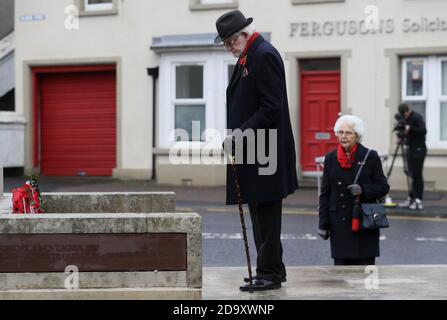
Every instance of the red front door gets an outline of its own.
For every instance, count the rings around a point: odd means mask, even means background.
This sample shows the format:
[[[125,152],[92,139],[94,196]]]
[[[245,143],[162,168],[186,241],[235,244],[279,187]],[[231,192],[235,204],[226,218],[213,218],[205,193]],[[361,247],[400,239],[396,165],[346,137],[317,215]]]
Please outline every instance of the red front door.
[[[304,71],[300,73],[301,110],[301,165],[304,172],[316,171],[315,157],[323,156],[329,151],[336,147],[336,139],[333,131],[333,127],[340,111],[340,71]]]

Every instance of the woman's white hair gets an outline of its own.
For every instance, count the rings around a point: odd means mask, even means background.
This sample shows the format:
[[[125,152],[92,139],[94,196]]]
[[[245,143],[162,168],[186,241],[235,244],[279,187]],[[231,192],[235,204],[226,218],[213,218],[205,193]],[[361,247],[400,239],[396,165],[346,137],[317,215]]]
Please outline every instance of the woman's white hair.
[[[339,117],[336,122],[334,126],[334,130],[335,134],[339,130],[341,125],[344,123],[351,125],[354,131],[357,135],[360,143],[362,141],[364,133],[364,123],[362,119],[360,117],[352,115],[344,115],[340,117]]]

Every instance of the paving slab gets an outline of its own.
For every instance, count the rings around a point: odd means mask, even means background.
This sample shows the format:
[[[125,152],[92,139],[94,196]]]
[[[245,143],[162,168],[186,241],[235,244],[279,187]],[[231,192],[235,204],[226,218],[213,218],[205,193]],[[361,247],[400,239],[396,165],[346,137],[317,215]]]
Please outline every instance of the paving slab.
[[[246,267],[226,267],[204,268],[203,275],[203,299],[208,300],[278,300],[282,299],[293,300],[339,300],[368,299],[379,300],[436,299],[443,300],[447,299],[447,265],[389,265],[385,266],[371,266],[367,268],[360,266],[329,266],[291,267],[287,268],[287,282],[283,284],[282,289],[249,293],[238,290],[248,272]]]

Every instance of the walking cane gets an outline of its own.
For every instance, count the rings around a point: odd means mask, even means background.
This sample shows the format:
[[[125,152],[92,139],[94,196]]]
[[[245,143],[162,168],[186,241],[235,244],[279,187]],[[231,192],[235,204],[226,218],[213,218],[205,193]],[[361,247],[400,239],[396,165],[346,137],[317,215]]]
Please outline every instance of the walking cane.
[[[239,180],[236,169],[235,158],[234,156],[229,155],[231,162],[232,170],[236,188],[236,193],[238,198],[238,202],[241,224],[245,248],[248,269],[249,281],[250,290],[248,291],[253,294],[253,281],[251,265],[250,255],[247,236],[245,223],[242,204],[242,198],[241,196]]]

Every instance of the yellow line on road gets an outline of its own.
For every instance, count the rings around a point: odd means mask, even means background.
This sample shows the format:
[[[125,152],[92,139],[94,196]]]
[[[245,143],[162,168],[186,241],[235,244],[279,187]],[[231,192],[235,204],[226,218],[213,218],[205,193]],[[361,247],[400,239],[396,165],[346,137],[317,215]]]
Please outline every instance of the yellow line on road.
[[[196,210],[191,209],[193,208],[185,207],[177,207],[176,210],[176,212],[195,212]]]
[[[224,207],[220,208],[212,207],[214,208],[207,208],[205,209],[209,212],[235,212],[235,209],[225,208]]]
[[[447,220],[446,218],[436,217],[421,217],[403,216],[392,216],[388,215],[388,219],[395,220],[407,220],[420,221],[439,222],[447,222]]]

